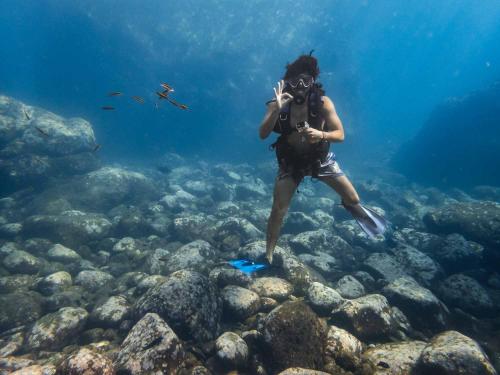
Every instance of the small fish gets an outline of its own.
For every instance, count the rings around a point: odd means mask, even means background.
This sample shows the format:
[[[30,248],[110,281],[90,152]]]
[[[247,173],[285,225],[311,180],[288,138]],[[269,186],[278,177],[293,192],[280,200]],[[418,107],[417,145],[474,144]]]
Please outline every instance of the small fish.
[[[387,369],[390,368],[390,365],[387,363],[383,361],[379,361],[377,364],[377,366],[379,366]]]
[[[109,97],[120,96],[124,94],[121,92],[112,92],[108,93],[108,95]]]
[[[165,83],[161,83],[161,85],[165,90],[165,91],[169,92],[173,92],[174,90],[169,84]]]
[[[109,106],[104,106],[100,108],[103,110],[115,110],[115,107]]]
[[[145,102],[145,101],[142,97],[138,96],[132,96],[132,99],[141,104],[144,104]]]
[[[188,110],[189,109],[188,106],[177,102],[174,100],[167,98],[168,101],[175,106],[179,108],[184,110]]]
[[[35,126],[35,129],[44,136],[47,137],[50,135],[45,131],[37,126]]]
[[[96,144],[93,149],[92,152],[97,152],[101,147],[101,145],[100,144]]]
[[[157,102],[155,102],[155,109],[159,109],[159,106]]]
[[[161,256],[163,257],[159,257],[158,260],[163,262],[168,261],[169,257],[168,259],[168,256]]]
[[[158,92],[157,90],[156,94],[159,96],[160,100],[163,99],[167,99],[168,97],[166,93],[164,92]]]
[[[23,109],[24,114],[27,120],[31,120],[31,118],[27,111],[25,110],[27,109]]]

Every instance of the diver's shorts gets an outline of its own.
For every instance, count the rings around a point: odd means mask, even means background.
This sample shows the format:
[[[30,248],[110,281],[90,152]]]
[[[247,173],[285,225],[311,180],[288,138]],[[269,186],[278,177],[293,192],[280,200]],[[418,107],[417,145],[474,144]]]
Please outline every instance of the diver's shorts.
[[[335,155],[331,152],[329,152],[326,158],[320,165],[317,169],[317,173],[313,173],[314,167],[310,165],[304,168],[298,168],[292,164],[293,165],[284,165],[280,164],[278,173],[277,180],[280,180],[286,177],[293,177],[299,184],[305,176],[311,176],[316,178],[321,177],[339,177],[345,175],[341,169],[338,163],[335,159]]]

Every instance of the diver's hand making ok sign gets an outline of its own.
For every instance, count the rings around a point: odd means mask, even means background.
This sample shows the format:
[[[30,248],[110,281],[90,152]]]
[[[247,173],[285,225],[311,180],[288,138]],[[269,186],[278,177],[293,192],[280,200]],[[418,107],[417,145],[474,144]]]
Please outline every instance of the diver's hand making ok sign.
[[[294,98],[291,94],[287,92],[283,93],[284,84],[285,85],[283,80],[282,80],[278,82],[278,88],[273,88],[273,89],[275,93],[276,101],[278,108],[278,110],[280,110]]]

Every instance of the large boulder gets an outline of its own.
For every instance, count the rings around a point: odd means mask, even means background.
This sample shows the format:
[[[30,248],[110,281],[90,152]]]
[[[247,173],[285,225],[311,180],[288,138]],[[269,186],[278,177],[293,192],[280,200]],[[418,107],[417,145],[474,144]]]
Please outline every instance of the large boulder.
[[[361,339],[369,340],[376,339],[382,339],[392,337],[398,337],[401,329],[398,313],[393,310],[384,296],[377,294],[371,294],[352,300],[346,300],[336,309],[332,311],[331,319],[333,323],[347,329],[351,333]]]
[[[415,375],[441,374],[444,375],[467,375],[471,374],[478,375],[496,375],[497,373],[491,364],[488,358],[476,341],[456,331],[446,331],[434,337],[428,345],[423,350],[417,363],[415,370]]]
[[[481,317],[490,316],[494,311],[494,304],[486,289],[481,286],[477,281],[469,276],[461,274],[455,274],[450,276],[441,282],[438,288],[438,292],[440,296],[447,305],[451,307],[457,307],[474,315]]]
[[[182,246],[169,256],[166,262],[166,269],[168,274],[183,269],[188,269],[207,274],[213,265],[216,254],[215,248],[207,242],[203,240],[197,240]]]
[[[433,232],[437,233],[446,234],[458,233],[462,235],[467,239],[495,249],[500,249],[500,204],[493,202],[486,201],[482,202],[459,202],[446,205],[426,214],[423,219],[428,228]]]
[[[70,247],[75,246],[79,246],[93,240],[98,240],[106,237],[112,227],[111,223],[104,215],[73,210],[63,212],[59,215],[36,215],[28,217],[24,223],[23,234],[29,237],[43,237]]]
[[[245,288],[233,285],[228,285],[221,292],[223,300],[224,310],[226,317],[232,320],[237,319],[243,320],[253,315],[258,312],[261,306],[261,301],[258,294]]]
[[[54,313],[48,314],[43,317],[36,322],[28,333],[26,341],[28,350],[38,351],[42,350],[55,351],[60,350],[65,346],[74,341],[83,330],[88,317],[87,311],[81,308],[65,307]]]
[[[323,354],[327,327],[305,303],[298,301],[288,301],[271,311],[267,316],[262,323],[261,331],[263,335],[264,341],[269,349],[269,363],[274,370],[278,371],[295,366],[301,366],[314,369],[321,369],[324,364]]]
[[[226,332],[218,337],[215,343],[217,353],[217,357],[225,367],[232,368],[236,368],[245,367],[249,357],[249,350],[245,341],[237,334],[233,332]]]
[[[0,295],[0,331],[2,332],[11,328],[32,323],[42,316],[42,298],[37,292],[20,291],[2,295]]]
[[[181,338],[203,341],[214,339],[218,333],[220,320],[222,313],[222,302],[217,289],[207,277],[193,271],[183,270],[172,273],[164,282],[148,290],[136,303],[134,308],[135,314],[139,318],[150,312],[157,313],[170,325]]]
[[[118,327],[120,323],[124,320],[128,318],[131,312],[131,307],[127,300],[124,296],[113,296],[108,299],[102,304],[96,307],[92,312],[89,319],[99,326],[106,327]]]
[[[82,348],[64,360],[57,369],[59,375],[88,375],[92,374],[107,375],[114,375],[115,371],[111,359],[102,354],[96,352],[87,348]]]
[[[429,290],[421,286],[413,279],[409,277],[403,277],[395,280],[383,288],[382,293],[388,300],[391,304],[400,308],[415,326],[420,329],[441,330],[446,326],[448,313],[447,309],[437,297]]]
[[[186,356],[184,349],[181,342],[174,331],[169,326],[169,325],[156,314],[152,313],[148,313],[132,328],[123,342],[115,362],[116,368],[119,373],[124,373],[133,375],[148,374],[177,374],[181,369]]]
[[[368,349],[363,353],[363,357],[371,361],[376,367],[375,375],[403,375],[412,374],[420,354],[427,344],[421,341],[403,341],[401,342],[380,344]]]
[[[80,118],[74,118],[66,119],[45,110],[27,105],[7,96],[0,95],[0,179],[4,182],[0,188],[0,192],[6,193],[33,184],[45,183],[52,176],[66,176],[80,173],[84,173],[97,168],[99,163],[93,150],[96,144],[94,133],[90,123]]]
[[[328,331],[326,340],[325,355],[328,361],[332,361],[346,369],[353,371],[358,367],[361,361],[361,355],[363,352],[364,347],[363,343],[347,331],[341,328],[335,326],[331,326]]]

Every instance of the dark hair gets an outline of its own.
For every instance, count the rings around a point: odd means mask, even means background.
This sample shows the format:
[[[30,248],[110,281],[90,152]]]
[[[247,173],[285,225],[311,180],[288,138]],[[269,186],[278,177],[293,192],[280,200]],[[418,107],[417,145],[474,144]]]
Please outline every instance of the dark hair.
[[[316,80],[320,72],[317,59],[310,55],[301,55],[294,62],[286,64],[286,70],[285,74],[283,78],[285,80],[289,79],[303,73],[311,75]]]

